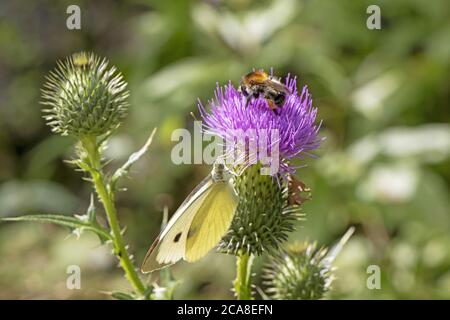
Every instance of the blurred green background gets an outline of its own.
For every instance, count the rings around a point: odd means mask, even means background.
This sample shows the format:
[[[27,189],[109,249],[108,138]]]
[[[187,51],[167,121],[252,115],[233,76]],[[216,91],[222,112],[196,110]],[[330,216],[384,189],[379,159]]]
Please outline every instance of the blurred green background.
[[[291,239],[317,240],[320,244],[331,245],[353,224],[358,230],[337,260],[336,278],[329,298],[411,299],[450,298],[450,213],[449,190],[450,119],[449,106],[450,18],[448,0],[425,1],[413,0],[387,1],[311,1],[290,0],[268,1],[233,0],[175,1],[22,1],[2,0],[0,6],[0,217],[30,213],[84,213],[89,203],[90,186],[64,161],[73,155],[73,140],[52,135],[41,117],[40,88],[48,71],[54,67],[56,60],[80,50],[91,50],[107,58],[124,73],[131,92],[131,105],[128,118],[111,140],[106,156],[113,160],[109,167],[115,168],[143,143],[154,126],[160,128],[149,154],[135,166],[131,179],[121,183],[129,190],[118,195],[118,205],[121,224],[127,226],[126,239],[139,264],[158,231],[165,205],[172,214],[188,193],[208,173],[209,167],[198,165],[174,165],[170,159],[172,131],[177,128],[192,128],[191,111],[197,112],[196,98],[205,102],[212,97],[216,81],[224,85],[229,79],[236,85],[241,76],[252,68],[273,68],[277,75],[296,74],[300,85],[307,84],[324,124],[320,134],[327,138],[318,151],[319,159],[303,161],[309,165],[297,174],[312,190],[313,198],[303,206],[307,216]],[[65,229],[56,226],[25,223],[0,223],[0,298],[39,298],[62,299],[108,298],[101,291],[129,288],[107,247],[100,246],[95,235],[85,234],[78,240]],[[172,268],[175,278],[182,281],[175,294],[175,298],[232,298],[231,284],[234,274],[234,257],[212,253],[196,264],[179,263]],[[81,290],[66,290],[66,266],[77,264],[82,269]],[[71,4],[80,5],[82,30],[66,29],[66,7]],[[372,3],[381,7],[382,30],[368,30],[366,9]],[[380,265],[382,277],[381,290],[368,290],[366,267]],[[256,272],[265,261],[260,258]]]

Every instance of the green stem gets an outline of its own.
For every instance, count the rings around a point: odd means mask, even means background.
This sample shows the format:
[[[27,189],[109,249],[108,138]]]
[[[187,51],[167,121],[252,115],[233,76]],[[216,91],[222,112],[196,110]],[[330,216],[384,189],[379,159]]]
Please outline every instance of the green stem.
[[[127,250],[123,239],[119,223],[117,217],[117,213],[114,201],[114,195],[105,181],[101,167],[101,159],[98,146],[95,137],[88,136],[80,140],[87,154],[91,169],[90,172],[94,186],[100,200],[104,207],[105,211],[112,235],[115,254],[118,258],[121,266],[125,273],[125,276],[137,292],[143,295],[145,294],[145,287],[139,276]]]
[[[254,258],[255,256],[244,253],[240,253],[237,255],[236,268],[237,266],[236,273],[236,278],[233,283],[234,288],[236,296],[238,300],[252,300],[251,270]]]

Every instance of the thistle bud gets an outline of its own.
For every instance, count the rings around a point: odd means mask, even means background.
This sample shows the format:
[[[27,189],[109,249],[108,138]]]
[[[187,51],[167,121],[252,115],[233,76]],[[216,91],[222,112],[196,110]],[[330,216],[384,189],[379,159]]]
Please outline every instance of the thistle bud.
[[[47,75],[42,92],[42,104],[48,106],[42,111],[45,113],[44,118],[55,133],[79,137],[87,135],[98,136],[111,132],[119,126],[126,113],[128,105],[127,99],[130,93],[126,90],[127,84],[120,73],[116,71],[116,67],[108,67],[108,62],[105,58],[101,59],[92,53],[79,52],[57,63],[57,67]]]
[[[273,299],[282,300],[305,300],[318,299],[322,298],[329,288],[332,281],[330,266],[328,263],[324,262],[326,258],[327,252],[327,248],[317,248],[317,243],[308,243],[298,244],[298,243],[289,246],[285,253],[275,258],[272,258],[272,262],[265,268],[264,275],[265,283],[268,288],[266,291]]]

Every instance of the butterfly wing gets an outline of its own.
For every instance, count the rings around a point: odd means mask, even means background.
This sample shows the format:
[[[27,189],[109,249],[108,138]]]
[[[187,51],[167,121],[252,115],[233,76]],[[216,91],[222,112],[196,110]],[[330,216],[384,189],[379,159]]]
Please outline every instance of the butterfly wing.
[[[169,221],[163,230],[153,243],[147,253],[141,268],[142,273],[152,272],[174,263],[184,257],[188,232],[194,217],[203,203],[210,193],[214,183],[209,175],[195,188],[178,209]]]
[[[185,256],[185,260],[191,262],[198,260],[207,254],[222,238],[229,228],[235,213],[238,203],[238,198],[229,182],[216,182],[211,188],[211,190],[201,205],[191,224],[187,238]]]

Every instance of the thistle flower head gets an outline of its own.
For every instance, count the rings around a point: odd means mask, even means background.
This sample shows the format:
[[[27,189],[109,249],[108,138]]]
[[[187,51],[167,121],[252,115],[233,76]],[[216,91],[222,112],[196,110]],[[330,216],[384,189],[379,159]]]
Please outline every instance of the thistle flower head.
[[[116,67],[108,67],[108,61],[104,58],[102,59],[91,53],[79,52],[58,63],[56,68],[47,75],[42,92],[42,103],[48,107],[44,111],[47,124],[51,127],[53,132],[63,135],[71,135],[79,137],[85,135],[100,136],[117,128],[120,124],[126,113],[128,105],[127,100],[129,94],[126,88],[127,84],[120,73],[116,72]]]
[[[326,263],[327,248],[318,248],[316,243],[306,243],[296,243],[291,245],[287,248],[286,252],[273,259],[272,263],[267,266],[264,272],[265,283],[268,287],[267,292],[271,295],[273,299],[290,300],[321,299],[328,290],[332,281],[331,269],[330,264]]]
[[[270,108],[267,100],[261,97],[248,99],[230,83],[224,88],[217,86],[214,99],[210,103],[210,113],[205,108],[200,102],[199,106],[206,132],[220,136],[224,141],[235,141],[238,137],[236,135],[243,131],[247,132],[252,130],[255,134],[247,139],[255,139],[257,143],[265,139],[269,141],[265,154],[271,154],[275,143],[278,143],[279,165],[279,174],[295,173],[296,168],[290,165],[290,159],[300,158],[306,155],[310,156],[312,151],[319,147],[321,139],[317,137],[321,125],[316,123],[317,109],[312,106],[312,98],[305,85],[298,95],[296,80],[288,75],[284,83],[290,92],[286,97],[282,106],[275,112]],[[258,162],[262,153],[259,151],[254,162]],[[275,131],[278,137],[273,136]]]

